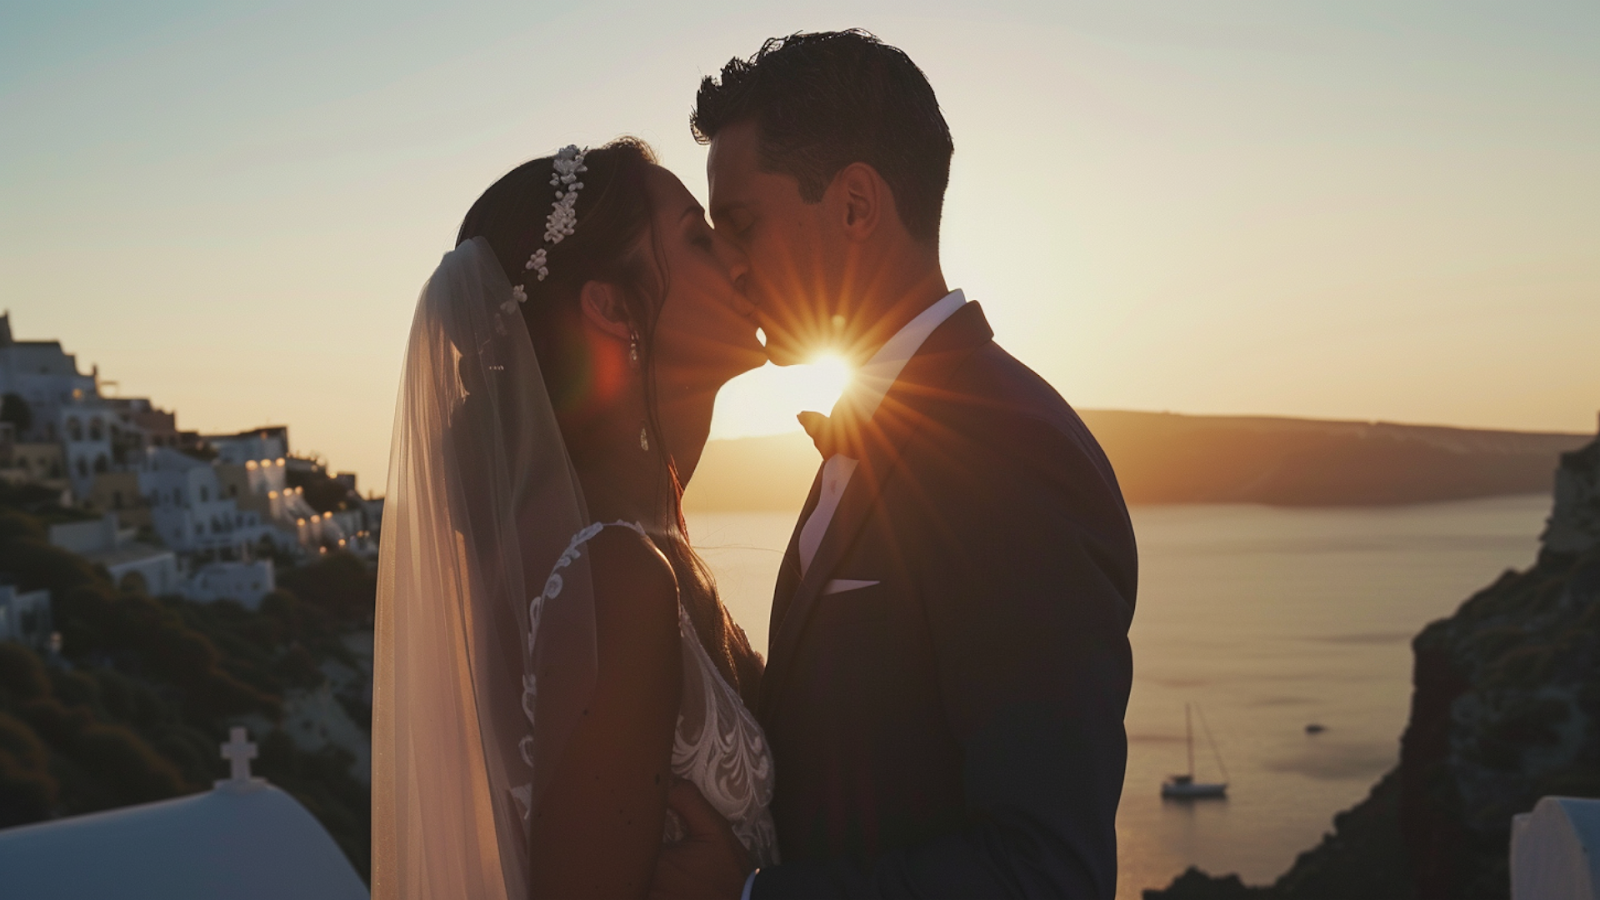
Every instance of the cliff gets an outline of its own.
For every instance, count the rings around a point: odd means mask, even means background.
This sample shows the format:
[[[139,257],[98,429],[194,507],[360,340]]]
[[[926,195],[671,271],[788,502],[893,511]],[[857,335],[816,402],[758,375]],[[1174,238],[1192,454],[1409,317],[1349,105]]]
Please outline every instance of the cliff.
[[[1324,898],[1362,896],[1437,898],[1492,898],[1509,896],[1507,857],[1511,816],[1528,810],[1545,794],[1600,797],[1600,438],[1561,457],[1556,477],[1554,504],[1536,563],[1524,572],[1509,571],[1466,601],[1452,617],[1428,625],[1413,641],[1415,659],[1412,713],[1402,738],[1399,766],[1376,786],[1367,800],[1335,818],[1336,829],[1271,886],[1248,887],[1235,876],[1213,878],[1192,868],[1164,890],[1145,891],[1146,900],[1193,900],[1197,898]]]
[[[1583,445],[1583,435],[1515,432],[1398,424],[1263,417],[1202,416],[1090,410],[1081,415],[1110,457],[1129,503],[1256,503],[1290,506],[1377,505],[1441,501],[1547,491],[1550,471],[1560,454]]]
[[[1374,505],[1440,501],[1544,491],[1560,454],[1583,445],[1584,435],[1481,430],[1397,424],[1262,417],[1199,416],[1089,409],[1080,413],[1112,462],[1128,502],[1138,504],[1179,503],[1257,503],[1292,506]],[[820,462],[808,438],[798,432],[767,437],[709,442],[684,500],[688,509],[695,510],[796,510],[801,506]]]

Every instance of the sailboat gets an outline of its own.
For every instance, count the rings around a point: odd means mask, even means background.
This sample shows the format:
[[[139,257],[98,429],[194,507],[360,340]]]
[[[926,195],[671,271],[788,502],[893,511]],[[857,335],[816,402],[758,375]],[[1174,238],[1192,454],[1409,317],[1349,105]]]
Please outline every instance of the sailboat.
[[[1195,776],[1192,722],[1190,704],[1186,703],[1185,709],[1188,773],[1171,775],[1162,785],[1161,794],[1163,798],[1186,800],[1210,798],[1225,798],[1228,785],[1226,768],[1223,764],[1202,714],[1202,726],[1218,767],[1223,776],[1223,782],[1196,782]]]

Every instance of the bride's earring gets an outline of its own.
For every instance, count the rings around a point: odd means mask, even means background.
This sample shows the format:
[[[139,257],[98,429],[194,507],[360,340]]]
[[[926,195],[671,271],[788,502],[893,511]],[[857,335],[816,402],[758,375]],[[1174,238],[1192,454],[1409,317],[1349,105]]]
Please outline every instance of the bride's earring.
[[[630,367],[635,370],[640,369],[639,339],[637,333],[630,331],[628,358]],[[650,448],[648,436],[648,423],[642,420],[639,435],[639,444],[641,451],[648,452]]]

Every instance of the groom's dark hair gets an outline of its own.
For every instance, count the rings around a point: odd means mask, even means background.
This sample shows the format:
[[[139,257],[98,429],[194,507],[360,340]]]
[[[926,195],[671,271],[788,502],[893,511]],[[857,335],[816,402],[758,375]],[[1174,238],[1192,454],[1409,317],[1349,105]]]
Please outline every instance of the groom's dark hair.
[[[801,33],[770,39],[748,60],[733,58],[722,68],[719,80],[706,76],[699,87],[690,126],[699,143],[709,143],[723,127],[749,120],[756,122],[761,169],[794,177],[805,202],[817,203],[838,171],[857,161],[873,166],[891,189],[902,224],[917,240],[936,243],[954,143],[928,79],[905,53],[861,29],[838,32]]]

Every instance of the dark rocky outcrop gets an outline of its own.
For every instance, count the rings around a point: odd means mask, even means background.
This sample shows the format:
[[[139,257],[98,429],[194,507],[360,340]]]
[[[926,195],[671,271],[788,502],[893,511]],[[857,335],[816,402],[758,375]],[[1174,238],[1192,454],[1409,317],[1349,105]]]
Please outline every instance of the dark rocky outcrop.
[[[1432,900],[1505,897],[1509,894],[1508,851],[1511,818],[1547,794],[1600,797],[1600,440],[1562,456],[1556,478],[1555,501],[1537,562],[1525,572],[1510,571],[1466,601],[1452,617],[1430,624],[1416,638],[1412,713],[1401,743],[1401,762],[1362,803],[1335,818],[1336,829],[1271,886],[1249,887],[1234,876],[1215,878],[1191,868],[1164,890],[1145,891],[1146,898],[1253,898],[1414,897]]]

